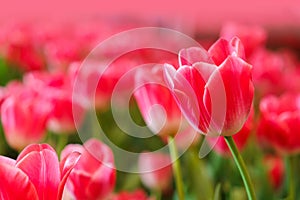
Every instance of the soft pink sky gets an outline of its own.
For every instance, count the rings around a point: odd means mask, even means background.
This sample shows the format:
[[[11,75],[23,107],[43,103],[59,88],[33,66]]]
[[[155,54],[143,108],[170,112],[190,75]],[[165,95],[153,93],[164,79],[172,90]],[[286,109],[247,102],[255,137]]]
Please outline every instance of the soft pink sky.
[[[0,22],[4,22],[9,20],[30,20],[34,19],[43,20],[45,19],[70,21],[82,19],[84,20],[95,17],[126,15],[133,17],[144,18],[148,18],[165,21],[170,21],[174,24],[179,24],[183,26],[190,24],[196,24],[206,30],[214,30],[218,28],[222,22],[230,20],[241,22],[254,23],[271,27],[279,28],[284,27],[300,27],[300,0],[233,0],[209,0],[205,1],[197,0],[183,0],[177,1],[173,0],[88,0],[84,1],[80,0],[53,0],[49,1],[43,0],[7,0],[4,4],[4,0],[1,2]]]

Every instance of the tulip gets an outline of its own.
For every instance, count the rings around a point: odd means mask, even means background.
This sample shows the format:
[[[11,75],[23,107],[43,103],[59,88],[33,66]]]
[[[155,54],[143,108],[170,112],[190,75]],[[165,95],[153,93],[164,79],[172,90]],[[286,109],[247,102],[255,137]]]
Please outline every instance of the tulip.
[[[114,167],[114,160],[112,152],[109,147],[99,141],[95,139],[91,139],[85,142],[83,146],[74,144],[67,145],[60,155],[62,159],[66,158],[73,150],[80,152],[81,156],[77,164],[71,173],[67,182],[67,188],[70,193],[78,200],[101,199],[105,199],[112,191],[114,187],[116,180],[116,171]]]
[[[192,47],[188,49],[184,49],[179,52],[179,69],[177,70],[171,65],[165,63],[164,72],[165,80],[182,112],[186,119],[194,129],[209,136],[214,136],[218,135],[225,136],[225,139],[231,151],[245,185],[245,187],[249,199],[255,199],[254,188],[244,162],[231,136],[238,132],[244,124],[249,114],[253,99],[254,88],[253,87],[251,73],[252,66],[244,61],[245,56],[243,47],[239,39],[235,37],[229,41],[224,39],[220,39],[209,48],[208,52],[201,48]]]
[[[179,54],[179,62],[180,66],[177,72],[172,65],[165,64],[164,73],[166,82],[173,94],[181,110],[188,121],[195,129],[201,133],[211,135],[218,135],[229,136],[235,134],[241,129],[247,118],[252,104],[253,96],[253,86],[251,78],[251,66],[243,60],[244,56],[243,46],[238,38],[234,38],[230,41],[219,39],[207,52],[203,49],[197,48],[182,49]]]
[[[15,94],[7,94],[8,97],[5,98],[1,106],[1,118],[6,140],[10,146],[18,150],[22,150],[27,145],[41,141],[44,137],[46,132],[46,125],[50,112],[52,108],[50,104],[42,98],[35,92],[28,88],[22,86],[21,91],[17,90]]]
[[[267,170],[267,174],[270,182],[273,188],[278,189],[279,189],[283,182],[285,173],[284,174],[285,170],[283,159],[278,156],[274,156],[268,155],[264,157],[263,161],[265,165]]]
[[[1,34],[3,38],[3,42],[0,41],[1,45],[1,48],[3,48],[3,55],[7,60],[10,63],[18,67],[23,71],[40,70],[45,68],[45,64],[43,59],[43,55],[38,46],[39,46],[36,42],[33,28],[24,24],[16,25],[2,29]]]
[[[144,68],[139,71],[136,75],[136,84],[137,88],[134,93],[134,96],[140,109],[142,115],[147,125],[151,131],[158,134],[163,137],[176,134],[180,126],[182,116],[180,110],[175,101],[169,89],[159,84],[163,82],[163,72],[161,67],[158,65],[151,68]]]
[[[71,81],[70,82],[69,77],[62,73],[33,72],[25,75],[24,78],[24,84],[37,90],[41,96],[43,96],[53,108],[49,114],[49,118],[47,122],[47,128],[52,131],[56,133],[71,133],[76,130],[75,125],[75,121],[73,115],[73,109],[79,110],[83,112],[83,108],[75,101],[73,101]]]
[[[148,198],[144,191],[139,189],[140,190],[138,190],[131,192],[123,191],[119,193],[114,195],[110,198],[107,199],[112,200],[150,200],[150,198]]]
[[[300,100],[300,95],[292,94],[285,94],[280,97],[268,96],[262,99],[260,103],[260,108],[261,116],[258,127],[257,134],[258,139],[260,143],[263,147],[272,148],[276,150],[281,153],[288,155],[292,154],[296,154],[300,152],[300,136],[299,132],[300,130],[299,126],[300,120],[300,108],[299,104]]]
[[[138,162],[138,167],[140,174],[141,179],[143,184],[149,188],[153,190],[160,191],[165,191],[170,188],[172,179],[172,169],[170,156],[165,154],[152,152],[145,152],[141,154],[140,154]]]
[[[281,94],[288,89],[293,87],[291,81],[291,76],[293,76],[297,73],[295,72],[296,64],[293,53],[283,51],[275,52],[269,51],[265,49],[259,49],[249,58],[249,62],[253,65],[253,81],[258,93],[260,97],[270,94],[274,94],[278,95]]]
[[[56,153],[52,147],[47,144],[33,144],[28,146],[21,152],[16,160],[1,156],[0,159],[0,176],[1,180],[0,189],[0,195],[1,199],[47,200],[61,200],[63,191],[67,178],[79,159],[80,155],[78,152],[73,152],[60,163],[59,162]]]

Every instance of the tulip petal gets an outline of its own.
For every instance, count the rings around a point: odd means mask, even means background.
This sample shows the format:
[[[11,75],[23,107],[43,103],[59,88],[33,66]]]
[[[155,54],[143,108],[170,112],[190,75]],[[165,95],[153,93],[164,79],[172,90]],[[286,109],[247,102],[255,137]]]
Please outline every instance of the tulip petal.
[[[11,166],[15,166],[16,161],[10,158],[4,156],[0,156],[0,163],[4,163],[10,165]]]
[[[49,145],[45,144],[40,145],[34,144],[28,147],[22,152],[17,160],[16,166],[24,172],[28,176],[30,180],[34,185],[37,191],[39,198],[45,200],[47,199],[52,200],[57,198],[57,194],[58,188],[60,182],[59,163],[56,153]]]
[[[178,58],[179,62],[179,66],[188,65],[192,65],[197,62],[204,62],[213,64],[213,62],[208,53],[205,49],[198,47],[193,47],[189,48],[180,50]]]
[[[57,199],[60,200],[62,197],[65,185],[68,178],[70,174],[76,165],[80,158],[81,154],[78,152],[75,151],[71,153],[63,159],[60,166],[61,176],[61,181],[59,185],[58,192],[58,194]]]
[[[116,180],[116,171],[111,168],[115,167],[113,166],[102,165],[93,175],[90,180],[87,189],[88,196],[93,197],[98,197],[98,199],[105,199],[105,197],[111,193],[114,187]],[[98,189],[101,188],[101,190]]]
[[[166,64],[164,68],[165,76],[165,80],[167,84],[172,92],[183,114],[193,128],[200,132],[205,134],[207,132],[207,128],[210,122],[209,115],[209,111],[204,106],[202,97],[204,92],[205,80],[213,70],[210,68],[214,65],[199,62],[193,66],[184,66],[180,67],[178,71],[174,71],[175,69],[171,66]],[[201,68],[206,69],[208,70],[200,70]]]
[[[220,88],[215,88],[223,84],[225,90],[226,98],[226,118],[225,123],[223,127],[222,135],[232,135],[236,133],[241,129],[247,118],[252,104],[254,90],[252,81],[251,80],[251,70],[252,66],[245,62],[241,59],[233,56],[229,56],[214,73],[211,77],[206,86],[207,89],[211,91],[222,91]],[[215,96],[216,102],[211,102],[215,105],[218,105],[217,100]],[[222,99],[220,105],[224,105],[223,100]],[[220,111],[220,116],[222,116],[223,109],[221,113]],[[207,95],[203,98],[208,99]],[[220,77],[222,78],[222,82],[220,82]],[[213,93],[218,95],[217,92]],[[225,94],[221,94],[222,96]]]
[[[17,168],[8,164],[0,162],[0,181],[1,179],[0,186],[0,199],[11,200],[21,199],[28,200],[37,200],[39,199],[37,193],[37,192],[34,186],[30,181],[27,175]]]
[[[67,157],[71,154],[71,153],[76,152],[82,153],[84,149],[82,145],[78,144],[68,144],[62,151],[60,155],[60,159],[62,163],[66,158]]]
[[[215,64],[219,66],[227,57],[231,55],[239,57],[243,59],[245,58],[244,49],[244,48],[240,40],[236,37],[235,37],[230,41],[226,40],[222,38],[217,41],[212,45],[208,51],[208,52]]]

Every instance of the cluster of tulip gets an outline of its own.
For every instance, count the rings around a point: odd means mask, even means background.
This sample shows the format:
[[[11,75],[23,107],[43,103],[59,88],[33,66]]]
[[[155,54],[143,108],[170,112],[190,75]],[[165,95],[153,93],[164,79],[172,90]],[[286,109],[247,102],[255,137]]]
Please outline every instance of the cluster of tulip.
[[[192,47],[186,48],[174,53],[146,48],[132,51],[115,59],[105,71],[94,70],[99,64],[104,63],[114,54],[115,47],[108,46],[97,58],[98,62],[86,61],[84,65],[91,66],[82,77],[81,67],[84,59],[95,45],[107,37],[132,27],[116,26],[97,23],[67,26],[28,24],[10,24],[2,28],[0,34],[0,108],[1,123],[0,154],[0,199],[85,199],[131,200],[156,199],[246,199],[299,198],[300,194],[296,189],[300,184],[296,171],[299,166],[300,137],[300,61],[296,52],[288,48],[273,49],[268,46],[268,33],[261,27],[226,24],[220,32],[220,39],[214,42],[204,41],[210,48]],[[116,164],[118,160],[110,146],[95,135],[91,138],[83,142],[76,132],[78,127],[87,120],[85,116],[90,107],[74,97],[74,89],[79,89],[87,96],[92,96],[98,119],[108,138],[118,146],[133,152],[149,152],[140,154],[136,166],[138,174],[119,171]],[[136,87],[129,102],[130,112],[137,124],[143,124],[155,134],[149,139],[126,137],[115,124],[110,103],[116,86],[123,76],[133,70],[133,75],[124,87]],[[170,145],[170,154],[154,151],[165,145]],[[199,159],[198,154],[205,147],[208,154],[203,159]],[[157,63],[147,67],[136,67],[145,63]],[[132,41],[118,41],[124,45],[131,45]],[[185,152],[179,159],[176,154],[178,150]],[[96,83],[96,88],[91,87]]]

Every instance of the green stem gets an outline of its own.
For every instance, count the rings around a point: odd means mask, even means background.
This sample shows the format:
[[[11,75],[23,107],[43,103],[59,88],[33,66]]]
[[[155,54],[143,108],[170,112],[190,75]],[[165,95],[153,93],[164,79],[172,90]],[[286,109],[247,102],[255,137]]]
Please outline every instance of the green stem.
[[[224,136],[225,140],[233,156],[235,162],[239,170],[241,176],[243,180],[244,184],[247,194],[249,200],[256,200],[256,198],[253,185],[250,178],[249,174],[246,168],[245,164],[241,155],[238,150],[232,137],[233,136]]]
[[[288,173],[289,185],[288,183],[289,187],[289,198],[287,199],[291,200],[295,200],[296,199],[295,196],[295,161],[294,156],[289,156],[288,159]]]
[[[178,197],[179,200],[184,200],[184,194],[182,178],[180,162],[178,158],[178,154],[175,142],[172,137],[168,137],[169,148],[171,156],[173,172],[174,172],[175,180],[177,189]]]

